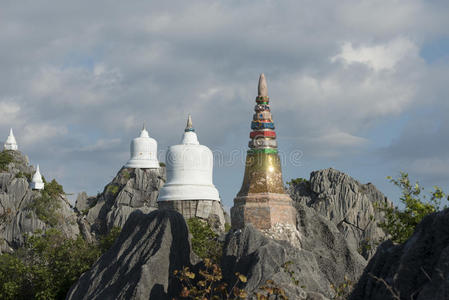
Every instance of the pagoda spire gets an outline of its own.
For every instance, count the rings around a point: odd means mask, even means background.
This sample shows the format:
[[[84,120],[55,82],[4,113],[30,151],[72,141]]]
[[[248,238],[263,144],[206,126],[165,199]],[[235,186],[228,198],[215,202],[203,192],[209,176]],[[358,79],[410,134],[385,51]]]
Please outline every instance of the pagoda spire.
[[[9,136],[8,136],[6,141],[4,145],[4,150],[11,150],[15,151],[19,149],[18,148],[17,142],[15,138],[13,133],[13,129],[11,127],[10,129]]]
[[[188,114],[187,124],[186,125],[185,132],[193,132],[196,130],[194,130],[192,121],[191,114]]]
[[[258,86],[258,96],[267,97],[268,97],[268,91],[266,79],[264,73],[263,73],[261,74],[260,74]]]
[[[241,188],[234,201],[234,205],[231,210],[231,220],[233,228],[243,228],[245,224],[250,223],[257,228],[262,230],[269,229],[278,222],[295,228],[296,224],[296,212],[292,204],[292,200],[285,191],[282,175],[281,165],[276,138],[275,128],[270,109],[267,84],[264,74],[262,73],[259,78],[258,91],[251,128],[249,146],[247,153],[243,182]]]

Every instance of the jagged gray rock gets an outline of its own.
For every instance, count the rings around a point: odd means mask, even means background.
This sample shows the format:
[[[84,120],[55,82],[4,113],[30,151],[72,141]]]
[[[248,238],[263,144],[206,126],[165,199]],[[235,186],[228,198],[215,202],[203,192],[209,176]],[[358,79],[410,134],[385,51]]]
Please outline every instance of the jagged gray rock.
[[[86,219],[92,227],[92,231],[96,234],[104,234],[110,231],[114,226],[123,227],[128,218],[133,211],[138,210],[146,213],[158,208],[156,202],[159,190],[163,185],[165,181],[165,168],[153,169],[141,169],[127,168],[123,167],[109,184],[104,189],[103,193],[94,198],[89,200],[89,207]],[[81,196],[79,206],[84,208],[87,201]]]
[[[225,277],[229,284],[235,282],[234,273],[238,272],[247,276],[248,282],[244,288],[254,299],[254,293],[270,279],[274,281],[278,286],[283,288],[290,299],[325,299],[332,298],[335,293],[330,284],[337,286],[345,281],[345,276],[353,281],[357,280],[363,271],[366,262],[345,239],[342,234],[331,221],[320,215],[314,210],[297,202],[297,228],[300,235],[300,248],[294,247],[287,242],[273,240],[267,237],[250,225],[245,226],[242,230],[232,231],[227,235],[222,266]],[[298,281],[298,285],[294,284],[292,278],[287,269],[294,272],[293,277]],[[290,261],[289,267],[284,265]]]
[[[41,192],[31,190],[29,186],[29,181],[35,170],[29,163],[28,158],[19,151],[7,151],[13,156],[13,161],[8,164],[6,171],[0,172],[0,252],[11,252],[24,244],[24,234],[32,234],[38,231],[44,231],[52,227],[59,229],[67,238],[75,238],[79,233],[76,214],[73,211],[65,195],[59,195],[56,200],[58,201],[60,207],[55,212],[58,216],[58,222],[54,225],[49,225],[38,217],[32,207],[32,204],[41,197]]]
[[[310,207],[314,208],[318,213],[326,217],[334,223],[350,244],[354,245],[367,260],[375,253],[376,246],[379,242],[384,240],[386,236],[382,229],[378,227],[378,223],[383,220],[383,214],[374,208],[374,203],[391,205],[391,203],[372,183],[362,184],[351,177],[335,169],[331,168],[317,171],[311,173],[309,182],[301,182],[290,185],[289,192],[292,198],[296,202],[303,203]]]
[[[115,243],[94,265],[88,272],[84,273],[71,289],[66,299],[170,299],[179,295],[179,286],[173,275],[173,270],[181,270],[183,266],[190,266],[191,262],[189,237],[187,226],[182,215],[174,211],[166,210],[156,210],[147,215],[139,211],[134,211],[126,223]]]
[[[87,195],[79,194],[76,204],[80,211],[88,211],[86,217],[87,222],[91,225],[92,232],[97,235],[107,233],[114,227],[123,227],[132,212],[139,210],[144,213],[148,213],[159,208],[164,209],[171,209],[179,212],[187,219],[194,217],[198,217],[206,220],[218,231],[223,231],[225,221],[223,209],[220,203],[216,201],[204,200],[187,200],[168,202],[158,206],[157,199],[159,192],[166,180],[165,167],[157,169],[150,169],[128,168],[123,167],[112,181],[104,189],[103,193],[95,197],[88,198]]]
[[[370,261],[349,299],[353,300],[363,299],[368,300],[378,300],[395,299],[394,295],[400,296],[400,299],[413,299],[420,300],[435,299],[449,299],[449,209],[426,216],[416,228],[414,234],[403,244],[394,244],[389,240],[379,246],[375,255]],[[388,284],[391,290],[387,289]]]

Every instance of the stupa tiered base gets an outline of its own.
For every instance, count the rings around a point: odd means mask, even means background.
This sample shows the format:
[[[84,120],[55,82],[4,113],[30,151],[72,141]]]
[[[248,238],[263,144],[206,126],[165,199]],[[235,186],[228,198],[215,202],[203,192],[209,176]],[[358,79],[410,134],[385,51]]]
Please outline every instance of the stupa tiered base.
[[[296,211],[292,204],[292,200],[287,194],[267,193],[258,193],[256,194],[249,194],[245,196],[237,196],[234,200],[234,205],[231,209],[232,220],[231,218],[232,228],[243,228],[245,224],[251,223],[253,226],[259,229],[269,229],[274,225],[278,223],[289,224],[296,228]]]

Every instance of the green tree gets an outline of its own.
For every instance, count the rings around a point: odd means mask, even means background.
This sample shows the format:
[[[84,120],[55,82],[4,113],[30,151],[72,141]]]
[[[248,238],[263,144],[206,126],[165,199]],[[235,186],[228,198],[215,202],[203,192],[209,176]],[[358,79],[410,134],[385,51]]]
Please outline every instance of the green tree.
[[[191,243],[193,252],[203,259],[208,258],[212,260],[212,263],[219,263],[222,255],[222,243],[218,240],[218,236],[205,221],[201,220],[198,218],[192,218],[187,220],[189,230],[192,235]]]
[[[422,220],[427,215],[441,209],[441,200],[447,196],[440,187],[434,185],[434,189],[430,194],[430,198],[428,201],[425,195],[422,195],[423,188],[416,182],[412,184],[407,173],[401,172],[399,178],[395,179],[390,176],[387,179],[402,190],[400,200],[404,205],[404,209],[400,209],[389,205],[385,203],[381,206],[377,206],[378,209],[385,213],[385,220],[378,225],[390,236],[392,241],[398,243],[403,243],[412,235],[415,228]]]
[[[79,277],[83,272],[87,271],[98,258],[103,253],[110,247],[119,233],[119,229],[112,230],[111,233],[103,237],[98,244],[92,244],[88,243],[79,236],[75,239],[68,239],[58,229],[49,229],[43,234],[38,234],[27,237],[25,245],[11,254],[6,254],[0,255],[0,299],[64,299],[71,286]]]

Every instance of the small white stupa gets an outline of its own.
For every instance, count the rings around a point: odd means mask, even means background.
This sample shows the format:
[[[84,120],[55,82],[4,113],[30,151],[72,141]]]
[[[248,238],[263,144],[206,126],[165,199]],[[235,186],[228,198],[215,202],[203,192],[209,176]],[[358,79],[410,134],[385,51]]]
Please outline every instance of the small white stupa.
[[[33,176],[32,179],[30,186],[32,190],[42,190],[44,187],[44,183],[42,177],[40,173],[39,165],[37,165],[36,171]]]
[[[141,131],[140,137],[134,138],[131,143],[130,148],[131,156],[130,160],[126,163],[125,167],[130,168],[142,168],[140,169],[149,168],[159,168],[159,162],[157,158],[157,141],[154,139],[149,137],[149,134],[144,125]]]
[[[12,127],[10,130],[9,136],[8,136],[6,141],[4,145],[4,150],[14,150],[14,151],[18,150],[18,146],[15,138],[13,132]]]
[[[189,114],[186,128],[182,138],[181,144],[170,146],[166,155],[167,179],[166,183],[160,191],[158,198],[158,202],[164,201],[185,200],[213,200],[220,201],[219,195],[218,191],[213,184],[213,156],[211,151],[207,146],[200,145],[192,124],[191,116]]]

